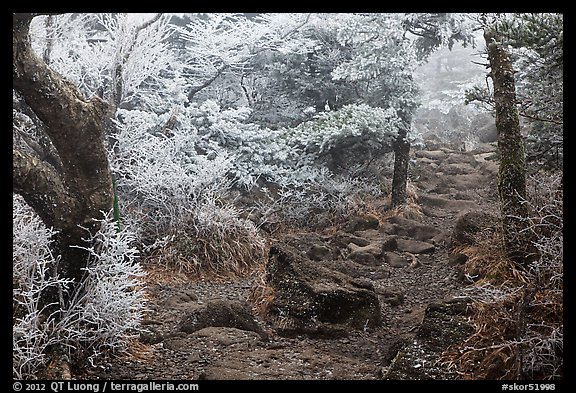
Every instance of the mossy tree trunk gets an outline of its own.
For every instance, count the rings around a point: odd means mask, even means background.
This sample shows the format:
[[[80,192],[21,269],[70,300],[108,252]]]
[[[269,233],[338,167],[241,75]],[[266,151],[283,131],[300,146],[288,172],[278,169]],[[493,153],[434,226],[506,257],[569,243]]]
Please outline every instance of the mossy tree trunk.
[[[13,148],[13,192],[20,194],[35,211],[47,226],[59,230],[55,241],[55,254],[60,255],[59,274],[77,282],[81,279],[88,257],[87,252],[73,246],[86,246],[84,239],[88,234],[78,226],[86,227],[93,235],[99,228],[93,219],[101,217],[101,211],[109,211],[112,207],[113,198],[111,175],[103,137],[104,122],[108,114],[108,105],[97,97],[87,100],[77,87],[49,68],[44,61],[33,52],[29,38],[29,24],[37,14],[13,14],[13,88],[22,95],[27,104],[43,123],[45,131],[57,152],[62,165],[57,169],[39,157],[26,151]]]
[[[405,126],[399,129],[398,135],[395,140],[393,145],[394,153],[394,164],[391,197],[392,208],[406,203],[407,197],[407,185],[409,161],[410,145],[407,135],[411,122],[405,122]]]
[[[526,201],[526,166],[524,141],[520,131],[519,117],[516,100],[514,72],[510,55],[500,41],[497,32],[493,29],[487,28],[484,33],[491,71],[490,75],[493,81],[496,116],[496,126],[498,134],[498,145],[500,152],[500,164],[498,178],[498,186],[501,214],[503,222],[503,233],[506,252],[511,259],[524,266],[533,256],[533,248],[531,240],[531,233],[529,229],[528,208]]]

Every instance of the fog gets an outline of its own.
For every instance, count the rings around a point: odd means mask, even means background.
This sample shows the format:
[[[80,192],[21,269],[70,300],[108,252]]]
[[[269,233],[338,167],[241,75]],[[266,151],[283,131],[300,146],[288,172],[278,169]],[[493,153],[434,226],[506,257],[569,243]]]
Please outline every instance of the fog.
[[[470,146],[480,142],[486,142],[488,138],[482,137],[480,129],[489,125],[494,119],[483,109],[474,104],[465,105],[465,91],[476,85],[484,85],[486,82],[487,68],[481,64],[486,63],[487,59],[480,54],[484,49],[484,44],[480,35],[475,41],[475,47],[464,47],[457,42],[451,50],[445,47],[433,52],[427,62],[417,68],[414,77],[421,90],[421,105],[415,114],[413,127],[416,134],[420,134],[423,139],[457,143],[468,142]]]

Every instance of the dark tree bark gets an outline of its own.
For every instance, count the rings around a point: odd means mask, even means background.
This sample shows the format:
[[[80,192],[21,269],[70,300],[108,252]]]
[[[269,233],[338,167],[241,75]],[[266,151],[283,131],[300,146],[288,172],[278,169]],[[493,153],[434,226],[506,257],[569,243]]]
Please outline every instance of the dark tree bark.
[[[87,101],[78,88],[53,71],[33,52],[28,35],[30,22],[36,14],[13,14],[13,88],[20,93],[26,102],[45,126],[45,131],[56,149],[62,164],[61,173],[35,156],[16,149],[13,150],[13,192],[21,194],[48,227],[53,227],[59,231],[55,243],[56,253],[61,256],[58,273],[79,282],[88,259],[86,252],[73,246],[85,246],[86,232],[79,225],[94,233],[99,229],[93,219],[101,216],[101,211],[109,211],[112,207],[113,197],[111,175],[103,137],[103,125],[108,113],[108,105],[96,97]]]
[[[391,196],[392,207],[400,206],[406,203],[407,195],[407,190],[408,168],[409,160],[410,144],[407,138],[408,129],[411,123],[409,122],[399,130],[398,135],[393,145],[394,153],[394,165],[392,185]]]
[[[498,185],[500,206],[503,223],[504,244],[508,256],[517,263],[524,265],[534,256],[534,248],[531,243],[531,231],[529,230],[528,209],[526,202],[526,167],[524,142],[520,130],[518,109],[516,105],[516,99],[514,73],[510,56],[498,39],[497,33],[488,27],[484,33],[491,70],[490,75],[493,81],[496,116],[496,126],[498,134],[498,145],[501,157],[498,178]]]

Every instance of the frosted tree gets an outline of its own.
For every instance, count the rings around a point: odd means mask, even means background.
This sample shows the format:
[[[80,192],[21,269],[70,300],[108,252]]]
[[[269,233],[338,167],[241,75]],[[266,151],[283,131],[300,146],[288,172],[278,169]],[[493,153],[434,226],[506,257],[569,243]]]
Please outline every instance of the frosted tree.
[[[502,21],[501,17],[492,15],[483,15],[482,20],[489,63],[491,71],[489,75],[493,83],[493,97],[496,116],[496,126],[498,133],[498,146],[501,154],[498,177],[498,186],[505,248],[510,259],[524,266],[537,257],[532,242],[532,233],[529,228],[526,182],[526,174],[525,147],[524,140],[520,132],[520,126],[516,95],[516,90],[513,63],[506,41],[499,28]]]
[[[393,108],[402,122],[394,146],[395,159],[391,198],[393,207],[405,203],[410,145],[409,136],[413,115],[419,104],[417,87],[413,80],[413,72],[419,61],[423,61],[433,50],[443,45],[451,45],[456,39],[465,42],[471,37],[465,19],[462,15],[442,14],[358,14],[339,16],[336,28],[341,42],[354,48],[349,60],[339,65],[333,72],[334,78],[351,80],[371,85],[364,99],[369,103],[376,106]]]
[[[104,348],[123,348],[133,334],[142,309],[142,293],[137,290],[137,278],[143,274],[135,260],[137,252],[131,245],[133,238],[130,233],[117,231],[108,215],[112,208],[113,198],[112,181],[104,135],[105,123],[112,114],[109,105],[97,96],[88,97],[74,84],[52,69],[36,53],[31,44],[30,26],[37,14],[13,14],[13,136],[13,193],[23,197],[14,199],[14,224],[13,287],[14,305],[13,326],[14,378],[33,377],[52,358],[55,374],[45,374],[49,378],[69,378],[69,360],[74,350],[91,350],[95,356]],[[46,60],[58,49],[56,44],[41,53]]]
[[[99,229],[92,219],[112,207],[112,182],[104,136],[108,132],[117,107],[153,96],[154,87],[161,79],[158,74],[167,69],[171,58],[166,43],[169,33],[166,17],[158,14],[143,20],[127,15],[68,14],[59,15],[15,14],[13,18],[13,75],[15,95],[15,137],[18,142],[13,154],[14,188],[36,210],[47,226],[59,230],[57,245],[62,256],[62,268],[66,277],[74,277],[77,281],[81,275],[84,250],[69,245],[81,245],[83,234],[77,225],[92,228],[92,234]],[[34,53],[42,53],[42,57],[50,62],[50,67]],[[52,69],[65,73],[65,79]]]
[[[87,97],[97,96],[105,100],[114,109],[120,107],[126,108],[147,106],[156,110],[167,110],[163,94],[171,94],[170,103],[177,101],[179,96],[173,87],[174,82],[180,82],[178,65],[173,49],[168,43],[173,31],[168,14],[121,14],[71,14],[40,16],[34,20],[31,26],[32,45],[35,51],[42,54],[52,68],[77,85]]]
[[[112,208],[112,183],[107,154],[103,141],[104,122],[109,113],[107,104],[96,96],[88,100],[76,86],[63,78],[46,65],[33,51],[28,34],[34,14],[13,14],[13,87],[29,109],[38,119],[58,156],[58,168],[38,158],[33,149],[17,146],[13,150],[13,191],[23,196],[26,201],[38,214],[46,225],[59,231],[56,244],[58,254],[62,256],[60,267],[63,276],[76,280],[80,279],[86,259],[85,252],[72,246],[83,245],[85,235],[78,225],[90,228],[90,233],[96,233],[99,227],[92,219]]]
[[[248,17],[244,14],[235,14],[215,13],[207,14],[193,15],[190,23],[176,29],[184,43],[182,71],[190,86],[187,94],[189,101],[198,100],[199,94],[208,91],[211,95],[199,95],[204,98],[218,99],[218,95],[233,93],[233,98],[219,102],[224,104],[229,103],[251,105],[251,95],[245,84],[246,75],[250,73],[254,60],[271,53],[306,53],[313,41],[301,37],[299,33],[309,25],[310,14],[259,14],[254,17]]]
[[[515,70],[516,99],[518,104],[518,115],[532,125],[526,140],[527,146],[527,161],[537,163],[536,169],[557,170],[561,168],[563,153],[563,15],[546,13],[502,14],[498,16],[497,30],[508,51]],[[494,97],[488,87],[477,86],[467,92],[468,100],[483,103],[489,111],[494,111]]]

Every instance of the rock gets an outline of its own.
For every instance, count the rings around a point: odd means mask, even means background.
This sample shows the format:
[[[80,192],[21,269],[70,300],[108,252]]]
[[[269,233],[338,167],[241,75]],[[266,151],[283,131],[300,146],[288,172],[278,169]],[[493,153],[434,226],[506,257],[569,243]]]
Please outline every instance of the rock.
[[[404,267],[409,266],[411,261],[400,255],[394,252],[384,252],[383,255],[386,262],[392,267]]]
[[[455,254],[451,254],[449,257],[449,264],[454,265],[462,265],[467,262],[468,258],[469,257],[465,254],[461,253],[457,253]]]
[[[444,162],[441,168],[442,168],[446,167],[443,165],[448,164],[467,164],[472,167],[475,167],[478,163],[474,157],[475,156],[471,153],[450,153]]]
[[[404,294],[387,288],[379,288],[375,290],[377,294],[380,295],[380,298],[383,303],[387,303],[394,307],[401,305],[404,301]]]
[[[381,259],[383,250],[383,243],[377,242],[362,247],[352,243],[348,244],[348,249],[351,251],[348,258],[358,263],[365,265],[374,266],[380,264],[377,262]]]
[[[350,328],[361,329],[378,326],[381,321],[379,300],[373,289],[367,283],[311,262],[295,249],[283,243],[277,243],[270,248],[268,263],[266,267],[266,281],[273,287],[275,295],[267,310],[267,315],[282,333],[300,333],[325,336],[340,335]]]
[[[298,234],[289,234],[284,237],[284,241],[301,252],[306,253],[312,260],[319,260],[332,257],[336,250],[329,243],[329,238],[321,236],[315,233],[308,233],[305,237]]]
[[[489,182],[483,174],[475,172],[477,173],[472,173],[455,175],[447,177],[447,182],[450,187],[456,190],[461,191],[465,191],[476,188],[480,187],[484,184],[488,184]]]
[[[488,160],[481,162],[478,166],[478,170],[484,175],[494,178],[496,177],[499,171],[499,165],[497,162]]]
[[[156,330],[157,329],[149,328],[149,330],[145,330],[140,332],[139,341],[145,344],[150,344],[150,345],[159,343],[163,341],[164,339],[163,335]]]
[[[251,313],[249,304],[244,301],[221,299],[213,299],[202,305],[196,305],[188,309],[187,313],[178,326],[179,331],[187,333],[191,333],[207,327],[228,327],[260,333],[263,333],[263,329],[259,325]]]
[[[491,122],[477,129],[476,134],[481,142],[483,143],[487,143],[496,142],[498,138],[498,135],[496,127],[495,122]]]
[[[473,166],[468,163],[449,163],[441,165],[440,169],[444,174],[449,176],[466,174],[476,172]]]
[[[433,244],[412,239],[398,238],[397,241],[397,245],[398,251],[407,252],[414,254],[431,253],[435,252],[435,247]]]
[[[388,278],[390,274],[389,270],[383,266],[377,266],[371,267],[349,260],[335,259],[337,260],[326,260],[318,261],[319,264],[329,269],[338,271],[349,276],[356,278],[365,278],[373,280],[376,280]]]
[[[441,230],[432,226],[423,224],[417,221],[398,216],[394,216],[390,218],[385,222],[393,224],[392,229],[392,234],[414,238],[416,240],[425,241],[433,238],[441,233]]]
[[[371,214],[367,214],[360,216],[354,217],[344,225],[343,230],[350,233],[352,232],[361,231],[369,229],[376,229],[379,225],[379,221],[377,217]]]
[[[331,251],[332,250],[328,247],[324,245],[319,244],[315,244],[311,246],[312,247],[308,250],[307,255],[308,257],[313,260],[321,260],[330,255]]]
[[[178,293],[171,296],[166,299],[161,303],[163,307],[168,308],[173,308],[182,309],[190,307],[190,303],[197,302],[198,298],[193,292],[189,291],[183,291],[185,292]]]
[[[434,196],[422,194],[418,196],[418,200],[423,206],[435,208],[439,208],[446,211],[455,212],[460,212],[464,210],[468,210],[472,209],[477,208],[477,204],[473,201],[467,200],[459,200],[452,197],[448,195],[445,197],[440,195]]]
[[[474,328],[468,324],[466,319],[467,305],[467,300],[458,300],[431,304],[427,307],[421,324],[414,339],[398,352],[384,376],[384,379],[397,380],[456,379],[457,375],[449,370],[448,367],[437,361],[443,352],[447,350],[450,346],[464,341],[474,332]]]
[[[400,234],[398,233],[402,230],[401,226],[390,222],[390,218],[382,224],[381,226],[380,224],[379,230],[380,232],[385,233],[391,235]]]
[[[419,150],[421,151],[416,151],[415,155],[419,158],[426,158],[432,160],[440,160],[444,159],[447,155],[445,151],[441,150]]]
[[[366,238],[354,235],[353,234],[341,231],[339,231],[330,239],[331,244],[338,248],[342,249],[347,247],[351,243],[355,244],[359,246],[366,246],[370,244],[370,240],[366,239]]]
[[[425,312],[424,318],[416,336],[416,339],[425,340],[428,347],[434,348],[439,351],[443,351],[449,346],[463,341],[473,333],[474,329],[469,325],[465,323],[466,319],[462,317],[467,313],[468,307],[468,300],[464,299],[462,300],[457,299],[453,300],[429,304]]]
[[[354,251],[349,254],[349,258],[354,261],[361,264],[369,266],[373,266],[377,265],[377,259],[375,255],[369,252],[360,250],[358,251]]]
[[[475,157],[478,161],[478,156],[486,153],[490,153],[492,154],[496,151],[496,147],[493,144],[489,143],[478,143],[475,147],[471,152]]]
[[[452,237],[453,246],[460,245],[472,245],[476,243],[476,237],[478,233],[484,230],[494,230],[498,224],[499,220],[495,215],[484,211],[475,210],[466,213],[459,216],[457,219],[453,230]]]
[[[212,342],[222,345],[227,346],[243,344],[243,346],[250,346],[259,341],[261,337],[256,332],[243,329],[239,329],[231,327],[208,327],[195,331],[192,336],[205,338]]]
[[[393,251],[397,250],[398,247],[397,242],[397,236],[388,236],[390,237],[386,237],[380,242],[382,251],[384,252],[387,251]]]

